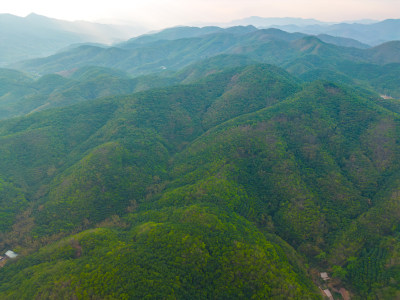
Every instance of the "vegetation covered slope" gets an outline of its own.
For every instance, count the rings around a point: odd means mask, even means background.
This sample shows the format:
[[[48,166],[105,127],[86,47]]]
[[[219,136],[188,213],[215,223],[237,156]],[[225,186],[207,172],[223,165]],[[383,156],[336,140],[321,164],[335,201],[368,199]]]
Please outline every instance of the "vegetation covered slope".
[[[57,107],[64,107],[76,103],[103,97],[122,95],[148,90],[153,88],[170,86],[182,83],[190,83],[199,80],[208,75],[220,72],[225,69],[255,64],[256,62],[244,56],[236,55],[220,55],[191,65],[176,72],[169,72],[161,76],[152,74],[133,78],[125,72],[115,69],[93,66],[87,66],[56,74],[49,74],[36,79],[25,73],[10,69],[0,69],[0,119],[5,119]]]
[[[1,173],[21,185],[21,189],[28,198],[27,209],[21,208],[26,225],[17,216],[13,227],[2,238],[3,247],[17,247],[22,254],[61,237],[99,224],[116,223],[124,228],[95,230],[80,234],[67,242],[60,242],[8,265],[3,270],[2,297],[69,297],[73,295],[84,298],[97,297],[167,297],[200,298],[214,296],[218,298],[235,297],[252,297],[318,298],[318,294],[308,278],[296,254],[285,254],[281,247],[290,247],[281,240],[264,236],[254,225],[225,207],[197,205],[181,205],[163,210],[144,209],[125,217],[120,224],[115,220],[129,212],[134,212],[162,190],[170,175],[168,171],[173,155],[205,131],[201,122],[209,107],[220,99],[238,101],[230,92],[234,87],[246,90],[253,89],[246,102],[255,104],[242,108],[250,112],[273,104],[298,90],[297,80],[283,71],[271,66],[250,66],[216,74],[197,84],[150,91],[132,96],[86,103],[56,111],[48,111],[2,122],[2,153],[8,153],[12,149],[22,149],[9,154],[1,167]],[[107,290],[96,288],[104,283],[104,275],[111,276]],[[18,290],[5,278],[11,278],[25,289]],[[20,281],[25,271],[35,275],[26,281]],[[223,116],[228,119],[242,113],[236,110]],[[42,283],[35,287],[31,282],[36,278]],[[77,258],[75,267],[71,266],[73,256]],[[110,251],[121,258],[118,262]],[[156,287],[151,295],[150,286]],[[220,110],[226,110],[227,106],[221,106]],[[66,288],[56,288],[60,284]]]
[[[4,298],[25,298],[28,292],[36,297],[127,298],[157,297],[198,298],[259,298],[306,299],[319,297],[317,287],[311,283],[304,260],[313,268],[329,270],[338,281],[361,299],[378,296],[383,299],[397,298],[399,291],[398,188],[400,116],[374,94],[362,94],[356,90],[320,80],[302,87],[298,80],[279,68],[267,65],[251,65],[209,75],[196,83],[148,91],[128,96],[98,100],[0,122],[0,154],[7,159],[0,162],[0,175],[14,186],[14,193],[26,205],[14,214],[14,223],[2,240],[3,248],[16,248],[24,257],[5,266],[0,276],[0,295]],[[99,287],[99,282],[107,282],[108,289]]]
[[[0,119],[5,119],[51,108],[68,106],[76,103],[102,97],[128,94],[153,88],[173,85],[179,82],[178,78],[170,77],[160,77],[151,75],[132,78],[124,72],[118,70],[91,66],[87,66],[82,68],[65,73],[59,74],[50,74],[34,79],[24,73],[8,69],[0,69]]]
[[[224,209],[206,207],[197,205],[131,214],[124,221],[131,225],[120,224],[124,228],[100,228],[83,232],[45,248],[30,256],[22,259],[4,269],[0,276],[1,285],[0,292],[3,299],[53,298],[104,299],[154,299],[163,298],[196,299],[212,298],[217,299],[269,298],[284,299],[319,299],[318,294],[304,274],[289,263],[280,246],[268,240],[251,223]]]
[[[59,111],[50,110],[27,117],[3,121],[0,132],[2,141],[1,148],[3,158],[0,168],[5,177],[11,178],[28,193],[30,199],[35,200],[51,198],[66,203],[66,194],[70,199],[74,193],[79,201],[89,201],[79,196],[80,192],[91,193],[93,201],[105,190],[97,190],[99,181],[105,181],[105,184],[126,184],[128,191],[135,180],[114,181],[114,176],[124,177],[121,172],[114,169],[119,164],[129,175],[140,181],[138,194],[132,195],[133,199],[143,197],[146,190],[146,184],[142,184],[148,171],[149,182],[158,181],[157,177],[163,176],[169,156],[203,133],[208,125],[202,122],[211,110],[214,115],[218,115],[218,110],[213,104],[217,103],[220,111],[220,122],[245,112],[250,112],[275,103],[296,92],[298,88],[297,81],[285,72],[271,66],[250,66],[231,70],[213,75],[203,82],[140,93],[132,96],[100,100],[66,108]],[[253,87],[252,92],[243,105],[231,91],[235,88],[246,91]],[[238,102],[239,108],[227,114],[227,107],[220,102]],[[70,201],[69,205],[71,209],[79,211],[81,207]],[[90,165],[100,169],[98,177]],[[125,190],[115,185],[114,193]],[[102,176],[102,172],[113,172],[108,176]],[[57,180],[55,179],[61,172],[66,172]],[[104,164],[99,164],[99,160],[104,160]],[[41,214],[47,210],[40,209]],[[75,185],[86,185],[79,188]],[[251,80],[259,78],[255,83]],[[112,197],[111,192],[106,198]],[[110,164],[105,163],[110,160]]]

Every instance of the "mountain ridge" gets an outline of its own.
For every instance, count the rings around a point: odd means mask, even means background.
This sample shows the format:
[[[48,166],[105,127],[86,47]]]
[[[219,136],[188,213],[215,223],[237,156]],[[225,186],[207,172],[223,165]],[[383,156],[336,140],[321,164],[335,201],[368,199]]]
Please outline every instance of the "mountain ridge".
[[[169,29],[109,47],[85,44],[69,47],[53,56],[18,64],[30,73],[9,69],[0,69],[0,173],[0,251],[12,250],[19,255],[14,259],[4,258],[0,274],[0,299],[135,299],[150,298],[208,299],[323,299],[322,290],[329,289],[335,299],[347,293],[354,299],[397,299],[400,294],[400,84],[399,42],[392,41],[371,48],[350,39],[285,32],[276,28],[258,29],[249,25],[227,28],[209,27],[205,28],[183,27]],[[326,272],[330,278],[327,282],[320,275]]]
[[[4,66],[5,64],[25,59],[53,54],[53,53],[74,43],[92,42],[105,43],[111,43],[116,41],[125,39],[134,35],[142,33],[146,31],[145,29],[112,25],[99,24],[81,21],[72,22],[50,18],[32,13],[26,17],[20,17],[9,14],[0,14],[0,24],[2,24],[0,31],[2,38],[2,44],[8,46],[0,48],[0,65]]]
[[[398,205],[385,194],[379,196],[378,186],[388,188],[399,168],[397,134],[400,130],[400,115],[381,106],[376,95],[365,96],[350,88],[324,81],[301,85],[297,79],[281,69],[266,64],[241,67],[210,75],[189,85],[158,89],[131,95],[96,100],[0,122],[1,153],[5,159],[0,164],[0,175],[19,183],[21,190],[33,207],[28,213],[33,225],[32,231],[44,245],[65,235],[67,242],[52,245],[6,266],[0,280],[0,291],[6,297],[11,290],[24,297],[24,292],[72,295],[86,290],[88,282],[79,281],[88,263],[93,283],[100,279],[95,274],[112,271],[104,266],[89,261],[110,250],[102,241],[115,246],[125,259],[123,264],[105,258],[123,275],[122,265],[133,267],[138,262],[153,261],[153,268],[172,270],[184,278],[196,270],[202,260],[181,269],[168,264],[182,255],[188,245],[180,242],[186,235],[196,246],[197,255],[209,257],[210,267],[222,273],[223,262],[213,263],[224,257],[247,267],[247,262],[229,255],[244,247],[249,255],[255,250],[245,240],[239,228],[246,228],[256,235],[259,254],[253,264],[264,264],[264,246],[268,244],[271,250],[290,247],[313,263],[342,269],[348,274],[342,279],[361,295],[381,291],[389,279],[397,283],[392,267],[384,266],[397,252],[384,244],[396,238],[395,219]],[[46,285],[32,287],[27,279],[20,280],[18,269],[32,270],[35,279],[46,267],[49,250],[62,269],[73,267],[74,284],[55,290]],[[267,264],[274,269],[286,268],[280,283],[290,281],[298,288],[286,297],[318,298],[303,268],[294,263],[298,258],[289,258],[290,265],[283,266],[279,255],[273,254],[275,258]],[[393,215],[380,225],[383,229],[370,244],[349,242],[350,238],[364,233],[371,225],[363,220],[378,211],[386,211],[385,203],[391,203]],[[372,255],[378,255],[377,276],[365,281],[366,286],[356,285],[357,267]],[[221,252],[209,252],[214,241],[205,228],[199,237],[199,227],[220,224],[224,229],[219,237]],[[131,295],[142,292],[135,283],[158,278],[153,273],[140,276],[122,288]],[[158,252],[159,245],[170,245],[162,236],[177,239],[174,252]],[[55,278],[64,282],[63,272],[49,268],[40,282],[48,282],[46,278]],[[37,245],[28,235],[20,238],[21,249]],[[35,159],[35,165],[27,165],[35,156],[56,151],[51,160]],[[28,155],[21,149],[10,153],[9,147],[20,143],[30,145]],[[255,291],[272,295],[286,293],[283,289],[270,294],[257,285],[249,289],[250,296]],[[191,293],[198,290],[184,281],[172,289],[181,294],[180,286],[187,287]],[[369,252],[370,245],[384,249],[385,255]],[[154,253],[164,258],[155,265],[153,259],[144,253]],[[11,231],[5,241],[6,245],[11,245],[16,232]],[[22,282],[28,288],[16,290],[12,282]],[[240,282],[250,283],[255,278],[245,274]],[[134,238],[136,247],[124,237],[124,231]],[[104,297],[110,294],[100,289],[95,295]],[[62,215],[56,213],[61,209],[70,213]],[[222,289],[221,295],[230,295],[228,290]],[[231,222],[239,232],[234,231],[227,222]],[[101,223],[100,228],[91,230],[92,226]],[[183,230],[188,221],[193,227]],[[208,278],[208,270],[200,278]],[[110,281],[109,286],[114,288],[116,283]],[[157,290],[165,285],[159,282]]]

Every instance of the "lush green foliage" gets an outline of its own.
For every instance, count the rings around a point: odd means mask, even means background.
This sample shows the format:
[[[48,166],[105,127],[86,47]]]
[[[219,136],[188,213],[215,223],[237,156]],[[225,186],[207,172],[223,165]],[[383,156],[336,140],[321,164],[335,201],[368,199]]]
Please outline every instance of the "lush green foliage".
[[[65,73],[69,78],[54,74],[46,75],[39,78],[36,81],[21,72],[4,69],[0,69],[0,119],[4,119],[56,107],[62,107],[74,104],[80,102],[108,96],[123,95],[158,87],[169,86],[178,83],[179,79],[171,77],[144,76],[135,78],[130,78],[123,72],[113,69],[94,67],[84,67],[75,71],[71,74]]]
[[[383,100],[373,93],[324,81],[304,85],[284,70],[268,65],[247,65],[251,62],[241,56],[221,56],[190,67],[164,80],[193,83],[149,90],[126,96],[99,99],[0,122],[0,168],[2,201],[10,204],[5,209],[3,246],[15,247],[25,256],[5,266],[0,274],[0,298],[28,298],[128,299],[135,298],[244,298],[311,299],[319,296],[307,273],[306,261],[314,268],[326,268],[357,296],[389,299],[398,296],[400,255],[399,230],[400,118],[395,100]],[[68,79],[51,74],[35,82],[44,91],[78,80],[101,84],[103,77],[120,84],[129,79],[119,71],[86,67]],[[276,49],[287,43],[309,56],[320,53],[333,56],[339,50],[312,38],[302,40],[271,42]],[[235,67],[221,71],[214,63],[228,64],[236,58],[240,59]],[[262,47],[254,42],[254,55],[261,53]],[[301,69],[299,59],[292,71]]]
[[[5,180],[0,179],[0,229],[2,232],[6,232],[10,230],[15,221],[16,214],[22,210],[26,209],[28,204],[22,192],[12,184],[4,181]]]
[[[222,299],[262,298],[297,299],[317,299],[318,297],[308,281],[303,281],[285,259],[279,246],[270,242],[250,223],[232,213],[222,212],[216,207],[211,208],[196,205],[186,207],[136,213],[125,220],[133,225],[127,229],[97,229],[84,232],[43,249],[29,257],[21,259],[7,268],[0,274],[2,298],[70,298],[87,299],[100,298],[129,299],[151,299],[164,298],[197,299],[211,298]]]

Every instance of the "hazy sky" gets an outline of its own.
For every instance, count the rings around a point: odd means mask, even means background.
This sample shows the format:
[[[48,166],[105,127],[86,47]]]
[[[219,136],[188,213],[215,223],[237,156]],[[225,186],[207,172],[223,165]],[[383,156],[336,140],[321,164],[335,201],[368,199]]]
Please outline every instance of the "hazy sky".
[[[337,21],[361,19],[373,19],[400,18],[400,0],[139,0],[54,0],[50,1],[42,0],[13,0],[3,2],[0,7],[0,13],[9,13],[21,16],[25,16],[31,12],[55,18],[70,20],[106,21],[121,20],[161,27],[180,25],[202,22],[225,22],[250,16],[273,17],[291,17],[314,18],[325,21]]]

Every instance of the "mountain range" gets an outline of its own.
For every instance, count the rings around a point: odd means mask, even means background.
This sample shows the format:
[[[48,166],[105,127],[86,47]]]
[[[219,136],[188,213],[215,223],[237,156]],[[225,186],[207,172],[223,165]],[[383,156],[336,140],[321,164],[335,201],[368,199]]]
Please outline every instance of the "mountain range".
[[[399,19],[389,19],[380,21],[367,19],[338,22],[325,22],[314,19],[294,18],[272,18],[255,16],[231,21],[226,23],[214,24],[222,27],[243,26],[253,25],[254,26],[261,29],[275,28],[290,32],[298,32],[315,35],[326,34],[338,37],[349,38],[357,40],[367,45],[374,46],[386,42],[400,39],[399,30]],[[201,24],[201,26],[210,25],[208,24]]]
[[[25,17],[20,17],[8,14],[0,14],[0,40],[1,44],[0,53],[0,67],[8,63],[25,59],[50,55],[59,50],[72,44],[86,42],[84,43],[93,42],[110,44],[117,41],[121,41],[136,35],[147,31],[147,29],[137,26],[124,26],[100,24],[81,21],[72,22],[45,17],[33,13]]]
[[[96,66],[119,69],[133,76],[141,76],[156,73],[160,76],[167,77],[181,69],[199,61],[219,55],[235,55],[244,56],[251,62],[275,64],[306,80],[317,78],[329,80],[333,78],[342,82],[353,81],[367,89],[376,89],[382,94],[393,96],[399,95],[399,85],[390,79],[395,77],[398,72],[400,62],[398,41],[388,42],[375,47],[370,47],[355,40],[324,35],[313,36],[300,33],[290,33],[277,29],[258,29],[252,26],[239,26],[225,29],[218,27],[180,27],[168,29],[155,34],[142,36],[117,44],[112,47],[100,47],[92,45],[84,45],[71,48],[48,57],[25,61],[9,65],[9,67],[34,74],[44,74],[55,73],[64,74],[83,67]]]
[[[178,27],[136,37],[110,46],[88,44],[69,46],[51,56],[11,63],[0,72],[0,251],[14,250],[18,257],[0,260],[0,299],[324,299],[328,289],[336,299],[396,299],[400,297],[400,98],[400,41],[389,41],[373,47],[353,39],[321,34],[290,33],[277,29],[260,29],[254,26],[236,26],[227,28],[209,27]],[[325,280],[321,277],[326,271],[331,279]]]
[[[0,14],[0,25],[1,41],[3,46],[0,50],[0,66],[26,59],[47,56],[63,49],[73,44],[90,43],[110,44],[140,35],[150,30],[139,24],[123,25],[100,24],[81,21],[71,22],[45,17],[33,13],[25,17],[20,17],[8,14]],[[376,21],[370,20],[362,20],[349,23],[329,23],[312,19],[290,18],[271,18],[251,17],[218,25],[223,28],[237,26],[250,25],[260,28],[276,28],[290,32],[301,32],[307,34],[323,36],[327,35],[356,40],[359,44],[347,44],[346,46],[360,47],[374,46],[386,42],[400,39],[399,33],[399,20]],[[195,33],[192,29],[188,35],[183,32],[189,30],[183,26],[162,31],[161,37],[169,39],[166,32],[170,31],[170,38],[194,37]],[[215,26],[209,26],[197,31],[198,35],[214,32],[222,29]],[[157,39],[160,35],[147,34],[137,40],[149,42],[148,38]]]
[[[396,19],[388,19],[380,22],[363,24],[355,23],[343,23],[328,25],[312,24],[314,25],[279,25],[274,27],[290,32],[301,32],[309,34],[325,34],[355,39],[363,43],[373,46],[375,46],[385,42],[396,40],[400,40],[400,20]]]

